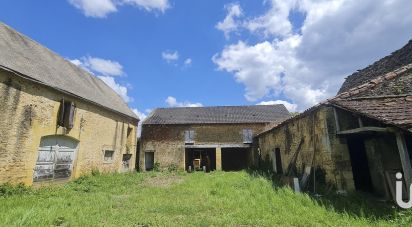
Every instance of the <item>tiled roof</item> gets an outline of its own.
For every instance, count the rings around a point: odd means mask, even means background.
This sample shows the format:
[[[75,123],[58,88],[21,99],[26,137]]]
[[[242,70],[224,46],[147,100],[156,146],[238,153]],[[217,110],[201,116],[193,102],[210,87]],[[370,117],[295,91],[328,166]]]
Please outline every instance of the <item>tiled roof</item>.
[[[412,39],[405,46],[389,55],[377,61],[371,65],[363,69],[358,71],[347,77],[345,81],[341,87],[338,93],[345,92],[354,87],[358,86],[376,78],[382,75],[392,71],[402,66],[412,63]]]
[[[101,80],[82,69],[76,66],[38,43],[23,35],[1,22],[0,23],[0,68],[13,72],[17,75],[45,85],[62,92],[85,100],[89,102],[106,108],[114,112],[122,114],[137,120],[138,118],[128,107],[121,97]]]
[[[412,95],[409,91],[412,81],[412,64],[408,64],[382,75],[378,76],[371,80],[354,87],[347,91],[339,94],[334,97],[309,108],[300,114],[285,120],[279,123],[271,124],[271,128],[267,127],[259,134],[264,134],[274,129],[282,126],[297,119],[307,116],[310,113],[325,105],[332,105],[343,108],[349,111],[357,113],[376,120],[382,121],[384,123],[396,126],[407,130],[412,131]],[[405,93],[401,93],[393,92],[392,86],[394,81],[398,81],[408,88]],[[373,92],[376,90],[381,90],[383,84],[391,88],[389,89],[385,89],[385,93],[382,95],[377,95]]]
[[[408,130],[412,132],[412,96],[385,97],[360,98],[347,100],[343,99],[332,100],[329,102],[338,106],[353,112],[359,113],[367,117],[378,120],[384,123],[392,125]]]
[[[155,109],[143,122],[143,124],[204,124],[227,123],[262,123],[279,122],[288,118],[290,115],[285,106],[280,104],[281,105],[266,105],[244,106],[227,106],[205,107],[190,107],[168,108],[163,108]]]

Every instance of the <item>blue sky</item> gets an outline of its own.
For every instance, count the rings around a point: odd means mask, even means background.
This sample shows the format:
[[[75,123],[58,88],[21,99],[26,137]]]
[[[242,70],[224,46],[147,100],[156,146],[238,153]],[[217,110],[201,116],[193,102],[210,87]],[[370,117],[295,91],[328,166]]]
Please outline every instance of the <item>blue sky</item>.
[[[284,103],[291,111],[300,111],[336,93],[344,77],[401,47],[412,37],[412,6],[407,0],[379,1],[366,0],[361,2],[348,0],[320,1],[300,0],[283,1],[279,0],[266,1],[254,0],[233,1],[153,0],[47,0],[41,1],[3,0],[0,4],[1,11],[0,20],[64,57],[92,72],[121,94],[131,107],[141,116],[147,115],[149,110],[158,107],[177,106],[246,105]]]

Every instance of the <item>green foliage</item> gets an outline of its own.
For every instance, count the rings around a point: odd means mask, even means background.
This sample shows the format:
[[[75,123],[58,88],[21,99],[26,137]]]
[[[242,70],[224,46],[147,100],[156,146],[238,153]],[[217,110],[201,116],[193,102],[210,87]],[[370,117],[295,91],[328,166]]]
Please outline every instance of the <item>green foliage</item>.
[[[0,226],[365,226],[376,225],[380,226],[399,225],[410,226],[412,222],[412,211],[399,211],[390,204],[369,200],[359,194],[343,196],[331,195],[319,197],[312,197],[307,194],[299,194],[286,187],[281,187],[272,181],[274,176],[269,172],[226,172],[218,171],[206,174],[202,172],[195,172],[191,174],[164,171],[156,172],[117,174],[103,174],[83,176],[65,185],[59,185],[35,189],[18,189],[9,185],[0,187],[3,194],[6,190],[8,196],[0,196]]]
[[[18,195],[27,194],[31,192],[31,188],[21,183],[16,185],[10,184],[11,183],[0,184],[0,196],[5,197],[14,195]]]
[[[155,162],[154,164],[153,171],[157,172],[161,171],[160,164],[159,162]]]
[[[167,168],[168,172],[176,172],[178,169],[177,165],[173,163],[174,164],[170,164]]]

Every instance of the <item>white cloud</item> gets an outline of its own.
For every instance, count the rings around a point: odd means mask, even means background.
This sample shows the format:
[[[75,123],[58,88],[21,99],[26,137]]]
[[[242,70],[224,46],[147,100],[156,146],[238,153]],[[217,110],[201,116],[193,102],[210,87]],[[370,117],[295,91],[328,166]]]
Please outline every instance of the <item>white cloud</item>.
[[[178,102],[175,97],[169,96],[165,101],[168,106],[171,107],[200,107],[204,106],[200,103],[193,103],[186,101],[182,102]]]
[[[177,61],[179,59],[179,55],[177,51],[163,51],[161,55],[163,59],[169,63],[173,61]]]
[[[142,123],[147,116],[147,115],[142,112],[140,112],[137,108],[133,108],[132,111],[138,116],[140,120],[138,124],[137,135],[139,138],[141,135],[141,133]]]
[[[112,0],[69,0],[70,5],[71,4],[82,11],[85,16],[90,17],[103,18],[105,17],[109,14],[117,11],[117,8],[115,4]]]
[[[78,59],[67,59],[73,64],[84,69],[90,73],[96,76],[104,82],[118,94],[127,103],[134,100],[128,96],[128,88],[132,87],[128,84],[122,85],[116,82],[114,76],[124,75],[123,68],[121,64],[116,61],[109,60],[93,57],[87,56],[89,57],[82,57]]]
[[[240,25],[239,24],[236,20],[236,18],[240,18],[243,14],[241,6],[237,3],[233,3],[231,4],[225,5],[225,9],[227,10],[227,14],[223,21],[217,23],[215,27],[220,30],[224,32],[226,39],[228,39],[230,35],[230,33],[236,31]]]
[[[104,82],[110,87],[118,94],[122,97],[123,100],[127,103],[132,101],[132,98],[128,96],[128,90],[126,86],[123,86],[117,83],[113,77],[107,76],[98,76],[98,78],[102,80]]]
[[[70,4],[81,10],[86,17],[103,18],[107,17],[108,14],[112,13],[117,12],[118,8],[117,7],[121,5],[129,5],[144,9],[147,11],[156,11],[165,12],[170,6],[168,0],[68,0]]]
[[[297,110],[301,110],[335,94],[343,81],[344,77],[401,47],[412,37],[412,5],[406,0],[385,0],[381,1],[367,0],[363,1],[347,0],[316,1],[308,0],[282,1],[272,0],[269,10],[264,15],[246,19],[240,22],[251,33],[260,37],[264,34],[265,40],[252,44],[242,41],[225,46],[221,53],[216,54],[212,59],[219,69],[233,74],[236,81],[245,85],[245,98],[250,101],[257,101],[266,97],[274,98],[282,94],[298,106]],[[294,29],[288,15],[293,12],[306,15],[301,29]]]
[[[123,4],[128,4],[143,8],[148,11],[159,10],[157,11],[165,12],[170,6],[168,0],[122,0]]]
[[[75,59],[71,60],[70,61],[77,66],[83,67],[84,68],[88,70],[86,71],[92,72],[97,74],[101,74],[107,76],[119,76],[124,75],[123,68],[123,66],[119,63],[115,61],[99,58],[93,57],[87,56],[89,57],[83,57],[79,59]]]
[[[283,104],[289,112],[296,112],[297,110],[297,105],[283,100],[273,100],[271,101],[263,101],[256,104],[257,105],[272,105]]]
[[[184,62],[184,65],[187,66],[191,66],[192,62],[192,59],[191,58],[187,58]]]

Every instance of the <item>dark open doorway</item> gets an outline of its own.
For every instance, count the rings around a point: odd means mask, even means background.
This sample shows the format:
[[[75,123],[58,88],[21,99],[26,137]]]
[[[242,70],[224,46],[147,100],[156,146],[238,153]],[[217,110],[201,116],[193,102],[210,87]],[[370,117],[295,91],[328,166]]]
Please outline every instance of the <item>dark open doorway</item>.
[[[153,170],[154,166],[154,152],[145,152],[145,170],[148,171]]]
[[[274,159],[275,164],[275,168],[274,169],[277,174],[282,174],[283,172],[281,157],[281,153],[279,148],[275,148],[274,153],[275,161]]]
[[[363,138],[356,137],[352,137],[347,140],[351,163],[354,181],[356,190],[372,193],[374,191],[371,178],[369,166],[366,151],[364,142]]]
[[[240,170],[245,169],[247,168],[248,164],[249,149],[245,148],[222,148],[222,170],[227,171],[236,171]]]
[[[203,148],[199,149],[195,148],[187,148],[185,151],[185,166],[186,170],[189,170],[189,168],[193,170],[203,170],[203,167],[206,167],[206,171],[212,171],[216,169],[216,149],[214,148]]]

